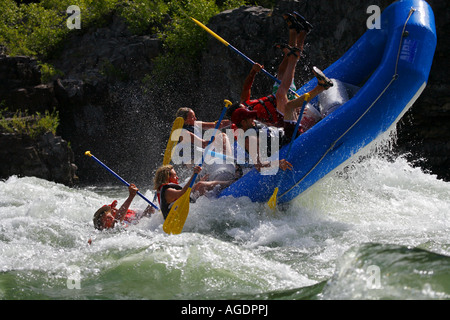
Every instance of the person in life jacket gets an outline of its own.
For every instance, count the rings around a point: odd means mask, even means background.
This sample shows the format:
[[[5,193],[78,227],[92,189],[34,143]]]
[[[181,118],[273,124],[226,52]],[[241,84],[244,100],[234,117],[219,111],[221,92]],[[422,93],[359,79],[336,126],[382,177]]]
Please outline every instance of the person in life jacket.
[[[182,196],[187,190],[195,174],[199,174],[202,169],[198,166],[193,167],[193,175],[183,188],[179,183],[179,178],[173,166],[171,165],[164,165],[157,169],[154,180],[154,188],[157,192],[157,196],[164,219],[166,219],[174,202]],[[191,200],[195,201],[196,198],[217,187],[222,189],[232,183],[229,181],[207,181],[201,180],[194,184],[191,191]]]
[[[303,50],[304,43],[307,34],[311,31],[312,27],[310,23],[306,21],[304,17],[295,12],[293,14],[285,14],[283,17],[287,23],[289,28],[289,40],[288,44],[276,44],[275,47],[281,49],[285,55],[278,69],[278,76],[281,82],[285,81],[283,90],[280,93],[281,84],[275,83],[272,94],[258,99],[251,99],[251,90],[256,74],[260,72],[263,68],[261,64],[255,63],[244,82],[239,102],[234,104],[228,108],[227,115],[230,119],[236,108],[246,108],[251,111],[256,111],[256,119],[259,121],[271,126],[284,127],[284,121],[286,118],[286,112],[291,112],[285,108],[288,101],[302,100],[295,105],[300,105],[294,110],[299,111],[303,102],[303,96],[297,98],[288,88],[295,89],[294,80],[295,67],[289,66],[290,60],[294,59],[298,60]],[[310,100],[334,84],[329,79],[324,82],[317,85],[314,89],[309,92]]]
[[[263,154],[267,155],[267,157],[271,157],[271,145],[276,142],[279,146],[285,144],[285,134],[271,134],[270,128],[262,124],[256,124],[255,120],[257,117],[257,112],[248,110],[245,108],[239,108],[232,114],[232,121],[238,128],[237,132],[244,135],[244,143],[242,146],[251,158],[251,163],[253,163],[256,169],[261,172],[261,169],[264,168],[276,166],[272,161],[265,161],[261,159]],[[292,164],[285,159],[278,160],[278,167],[284,170],[292,170]],[[266,140],[266,144],[267,150],[260,150],[261,143],[261,139]],[[249,130],[253,130],[252,134],[248,134]],[[243,141],[238,137],[237,142]],[[279,141],[274,141],[275,138]]]
[[[198,121],[195,113],[193,109],[185,107],[177,109],[176,117],[182,117],[184,121],[183,129],[185,134],[181,134],[179,142],[182,142],[185,137],[189,138],[191,144],[202,148],[206,148],[210,140],[203,139],[203,131],[210,129],[214,129],[216,124],[215,122]],[[214,143],[221,143],[220,150],[224,153],[231,148],[229,140],[226,134],[222,133],[217,135],[213,142]],[[223,128],[231,125],[231,121],[226,119],[221,121],[221,123],[218,129],[222,129]]]
[[[294,131],[296,126],[297,118],[296,110],[302,106],[304,101],[308,101],[333,85],[332,81],[325,76],[318,68],[314,67],[313,71],[318,80],[318,85],[310,92],[309,96],[303,95],[299,98],[293,100],[289,100],[288,95],[288,90],[293,78],[296,65],[299,59],[299,55],[291,52],[289,48],[286,48],[288,56],[288,64],[277,93],[277,104],[282,107],[285,112],[283,124],[284,132],[284,136],[281,142],[281,146],[288,144],[292,139],[298,137],[302,132],[301,125],[296,133]],[[256,110],[251,111],[243,107],[235,109],[231,116],[231,120],[237,127],[242,129],[244,133],[251,129],[255,129],[255,119],[259,116]],[[261,150],[258,150],[260,143],[260,139],[265,137],[261,137],[262,132],[267,132],[269,131],[255,130],[257,135],[246,135],[245,144],[245,148],[254,162],[259,166],[260,160]],[[280,162],[280,168],[283,169],[284,164],[282,159]],[[257,147],[256,149],[251,147],[252,145]]]
[[[222,155],[228,156],[228,158],[219,157],[213,158],[204,154],[204,150],[207,146],[210,140],[210,132],[213,132],[217,122],[208,122],[198,121],[194,111],[190,108],[184,107],[178,109],[176,116],[184,119],[183,131],[180,135],[179,142],[175,150],[174,163],[190,165],[198,164],[203,157],[205,159],[203,166],[202,175],[208,177],[208,180],[231,181],[236,179],[236,170],[232,156],[233,150],[231,146],[229,136],[224,132],[217,132],[209,150]],[[231,125],[231,120],[222,120],[221,124],[218,129],[223,129]],[[185,157],[184,152],[190,153],[190,156]],[[211,130],[209,133],[203,131],[205,130]]]
[[[138,189],[134,184],[130,184],[129,189],[129,195],[120,208],[117,208],[118,201],[114,200],[110,205],[105,205],[98,209],[95,213],[93,218],[93,222],[94,226],[97,230],[101,230],[113,228],[118,221],[125,224],[136,223],[141,217],[152,214],[154,211],[153,207],[149,205],[140,215],[135,211],[128,208],[131,204],[138,191]]]

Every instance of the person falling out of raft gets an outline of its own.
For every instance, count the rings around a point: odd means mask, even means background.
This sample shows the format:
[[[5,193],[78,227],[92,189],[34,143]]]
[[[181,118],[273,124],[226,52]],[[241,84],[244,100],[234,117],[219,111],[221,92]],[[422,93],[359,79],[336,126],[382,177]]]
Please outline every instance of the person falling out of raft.
[[[307,35],[312,29],[312,25],[302,16],[294,11],[293,14],[284,14],[283,16],[289,28],[289,40],[288,44],[276,44],[275,47],[281,49],[285,55],[278,69],[278,76],[284,84],[284,89],[280,92],[281,84],[275,83],[273,89],[273,94],[257,99],[251,99],[251,89],[256,75],[264,67],[256,62],[253,66],[244,82],[239,102],[232,105],[228,108],[227,113],[229,119],[237,108],[246,108],[252,111],[256,111],[256,120],[271,126],[280,127],[284,127],[284,121],[297,121],[292,116],[291,109],[295,110],[301,107],[304,100],[304,96],[297,97],[289,91],[289,87],[294,88],[293,84],[295,69],[295,65],[299,59],[304,46],[304,42]],[[318,85],[308,93],[310,96],[309,101],[333,85],[332,81],[325,77],[322,72],[317,67],[313,67],[313,72],[319,81]],[[287,105],[289,101],[293,101],[289,108]],[[296,61],[292,69],[292,61]],[[288,66],[291,60],[291,67]]]
[[[101,230],[113,228],[117,222],[121,222],[125,225],[137,223],[139,219],[145,216],[151,215],[155,210],[150,204],[142,213],[138,213],[137,211],[129,209],[130,206],[138,191],[138,188],[134,184],[130,184],[129,189],[129,195],[120,208],[117,208],[118,201],[114,200],[110,205],[105,205],[98,209],[95,213],[93,218],[93,222],[94,226],[97,230]]]
[[[203,130],[211,130],[215,128],[217,122],[210,122],[198,121],[194,111],[191,108],[183,107],[176,112],[176,117],[180,117],[184,119],[183,131],[179,139],[179,146],[188,144],[187,148],[183,147],[178,151],[178,155],[183,157],[183,164],[189,167],[200,160],[200,156],[204,156],[204,150],[199,148],[207,148],[209,141],[202,138],[205,136]],[[216,181],[234,181],[239,175],[231,158],[233,150],[230,144],[230,140],[225,132],[217,132],[211,145],[214,152],[228,156],[228,161],[222,158],[210,159],[204,162],[201,179],[205,180]],[[227,119],[222,121],[218,129],[220,130],[225,128],[231,126],[231,121]],[[183,153],[190,150],[189,160],[184,158]]]
[[[295,34],[299,40],[300,48],[287,45],[282,47],[287,63],[281,79],[281,83],[276,94],[276,109],[275,111],[278,116],[277,125],[281,122],[284,129],[284,135],[280,135],[280,146],[288,144],[293,136],[297,120],[296,110],[301,107],[305,99],[305,94],[295,99],[289,100],[288,95],[289,89],[294,77],[296,65],[300,57],[304,39],[308,31],[307,24],[301,24],[301,28],[297,27],[293,15],[285,15],[287,21],[290,28],[290,35]],[[244,132],[254,128],[256,135],[246,135],[244,142],[245,149],[249,154],[258,170],[262,167],[272,166],[271,162],[263,164],[260,158],[261,153],[259,139],[268,139],[267,147],[273,138],[267,126],[256,126],[255,119],[261,119],[261,112],[254,108],[251,110],[247,107],[241,105],[232,111],[231,115],[231,119],[234,124]],[[332,81],[325,76],[318,68],[314,67],[313,71],[318,80],[318,85],[308,93],[310,100],[333,85]],[[295,136],[296,138],[302,131],[301,125]],[[280,168],[283,168],[285,160],[280,160]],[[270,157],[269,148],[265,154]],[[258,148],[251,148],[252,145]],[[289,168],[293,168],[291,164]],[[260,136],[267,135],[267,137]]]
[[[190,144],[204,148],[208,145],[209,141],[202,138],[203,134],[202,133],[203,130],[214,129],[216,124],[215,122],[210,122],[198,121],[193,109],[184,107],[178,109],[176,113],[176,117],[182,117],[184,121],[183,129],[187,132],[187,134],[190,138]],[[213,143],[218,143],[222,142],[223,153],[225,153],[225,150],[230,150],[231,148],[229,140],[226,134],[224,133],[217,135],[217,138],[214,139]],[[231,125],[230,120],[224,119],[218,129],[221,129],[230,125]],[[183,141],[183,135],[181,135],[179,143]]]
[[[166,219],[174,202],[182,196],[187,190],[195,174],[199,174],[202,169],[199,165],[193,168],[193,174],[188,182],[183,187],[179,185],[179,178],[173,166],[171,165],[163,165],[157,169],[154,180],[154,189],[156,190],[161,212],[162,212],[164,219]],[[231,184],[231,181],[205,181],[201,179],[201,180],[193,185],[191,192],[191,196],[195,199],[216,188],[224,188]]]

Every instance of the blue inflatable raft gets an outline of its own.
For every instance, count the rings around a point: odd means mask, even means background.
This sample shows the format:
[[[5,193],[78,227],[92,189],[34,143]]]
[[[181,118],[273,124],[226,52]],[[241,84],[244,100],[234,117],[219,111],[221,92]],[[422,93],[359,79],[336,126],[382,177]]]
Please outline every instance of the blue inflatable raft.
[[[276,175],[263,175],[254,169],[222,191],[219,196],[248,197],[255,202],[267,202],[279,183],[278,203],[285,203],[292,200],[328,174],[333,172],[383,133],[390,130],[418,98],[426,86],[437,42],[434,17],[431,7],[423,0],[404,0],[395,2],[385,9],[381,15],[381,24],[379,29],[370,29],[338,60],[324,71],[327,76],[334,79],[348,88],[352,88],[354,94],[344,103],[295,140],[288,160],[293,164],[294,171],[287,171],[280,180],[281,169]],[[313,79],[297,91],[300,95],[309,91],[316,86],[317,80]],[[279,159],[285,158],[287,145],[279,151]],[[311,101],[317,105],[318,101]]]

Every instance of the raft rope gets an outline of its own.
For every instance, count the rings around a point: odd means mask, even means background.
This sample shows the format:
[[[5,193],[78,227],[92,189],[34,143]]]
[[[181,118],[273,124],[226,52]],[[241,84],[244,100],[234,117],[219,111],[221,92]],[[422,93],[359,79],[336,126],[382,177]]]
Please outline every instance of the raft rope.
[[[394,81],[398,79],[398,65],[401,51],[402,43],[403,39],[405,35],[405,30],[408,22],[412,15],[416,10],[415,8],[411,7],[407,18],[403,26],[402,33],[400,40],[398,52],[395,67],[394,74],[391,80],[388,84],[380,94],[373,102],[368,108],[336,141],[334,141],[328,149],[314,166],[295,184],[290,188],[282,194],[281,194],[279,198],[283,197],[298,185],[318,166],[329,152],[333,150],[338,141],[341,139],[357,124],[371,109],[384,94]]]

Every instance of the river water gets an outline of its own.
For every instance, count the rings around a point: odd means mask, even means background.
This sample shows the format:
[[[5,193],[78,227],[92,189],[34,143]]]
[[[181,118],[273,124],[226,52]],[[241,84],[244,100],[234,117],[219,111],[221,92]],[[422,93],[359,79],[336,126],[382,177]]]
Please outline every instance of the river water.
[[[142,218],[138,224],[101,232],[93,230],[92,217],[97,208],[116,199],[121,203],[127,196],[127,189],[121,185],[73,188],[32,177],[12,177],[0,183],[0,299],[173,299],[177,300],[224,299],[279,299],[283,300],[300,299],[450,299],[450,183],[439,180],[433,175],[413,167],[402,157],[390,161],[377,153],[354,162],[344,170],[324,178],[292,202],[288,207],[273,213],[261,204],[251,202],[245,198],[235,199],[231,198],[213,199],[202,197],[190,206],[190,212],[182,234],[169,236],[162,231],[163,220],[160,213]],[[137,196],[131,207],[142,211],[147,203]],[[140,191],[150,199],[154,196],[149,186],[140,186]]]

